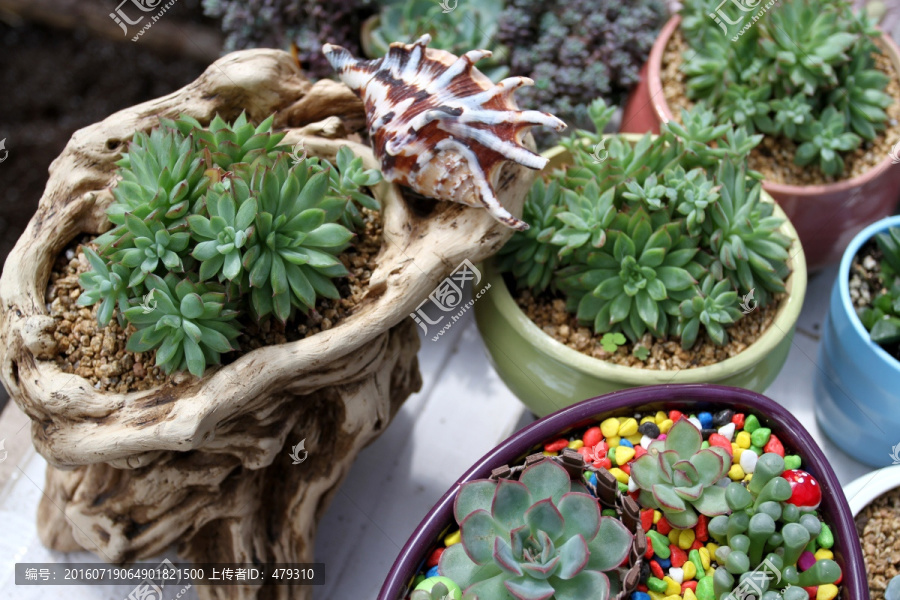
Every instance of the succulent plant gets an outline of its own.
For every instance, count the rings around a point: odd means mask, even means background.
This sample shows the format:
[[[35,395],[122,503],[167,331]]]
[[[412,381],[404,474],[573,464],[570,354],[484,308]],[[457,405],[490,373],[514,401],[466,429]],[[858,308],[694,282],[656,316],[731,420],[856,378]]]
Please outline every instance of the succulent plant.
[[[531,225],[529,229],[523,232],[517,232],[501,250],[496,258],[499,269],[504,272],[511,272],[519,284],[539,292],[546,290],[559,263],[558,253],[554,247],[547,242],[554,236],[560,224],[556,222],[556,217],[560,210],[560,186],[555,181],[547,184],[542,180],[538,180],[530,190],[523,207],[523,219]]]
[[[800,166],[816,163],[826,176],[839,176],[845,169],[842,157],[859,147],[862,140],[873,140],[886,127],[888,116],[885,110],[894,100],[884,91],[890,78],[877,68],[874,56],[882,51],[872,42],[880,34],[862,14],[855,14],[850,3],[843,0],[787,0],[774,5],[752,28],[749,13],[736,20],[718,18],[722,5],[711,0],[684,0],[682,29],[689,48],[681,69],[687,74],[686,89],[692,99],[703,101],[716,111],[718,123],[732,122],[769,135],[788,138],[798,144],[794,161]]]
[[[479,62],[478,68],[495,82],[505,77],[510,72],[506,62],[506,51],[494,41],[497,31],[497,20],[504,7],[503,0],[485,0],[467,5],[464,10],[445,10],[440,2],[433,0],[389,0],[383,3],[377,26],[371,31],[371,59],[384,56],[392,42],[411,43],[426,33],[432,36],[430,47],[449,51],[459,56],[474,48],[491,49],[495,54]],[[455,7],[457,0],[445,4]]]
[[[614,203],[615,189],[611,188],[602,193],[594,180],[588,182],[580,193],[569,189],[563,190],[564,207],[553,216],[562,224],[550,239],[550,243],[561,247],[558,254],[561,259],[586,245],[592,248],[603,248],[607,239],[607,230],[612,224],[617,214],[616,207]],[[549,185],[558,185],[554,182]]]
[[[742,316],[738,306],[738,296],[727,279],[717,281],[710,275],[706,275],[700,287],[700,294],[688,300],[684,300],[679,306],[679,330],[678,334],[681,338],[682,347],[688,349],[693,346],[697,338],[701,324],[704,326],[710,338],[718,345],[724,345],[728,339],[725,327],[735,322]]]
[[[248,243],[254,232],[254,225],[258,212],[258,206],[255,198],[245,198],[239,208],[228,188],[230,181],[214,185],[207,198],[208,219],[205,215],[189,215],[187,219],[192,235],[198,241],[191,255],[201,262],[199,273],[201,282],[219,273],[223,279],[234,280],[243,273],[242,258],[242,251]]]
[[[900,228],[895,227],[875,235],[875,241],[882,254],[880,265],[880,270],[883,289],[874,299],[871,307],[867,307],[859,311],[859,316],[863,324],[870,333],[872,341],[880,345],[887,347],[900,343]]]
[[[664,176],[665,183],[669,200],[675,208],[675,211],[685,217],[685,224],[689,235],[694,236],[699,235],[701,231],[701,226],[706,220],[707,211],[711,211],[719,196],[717,189],[713,181],[709,179],[702,168],[696,168],[686,172],[680,165],[674,169],[667,171]]]
[[[166,269],[172,272],[180,272],[184,270],[180,254],[185,251],[190,240],[190,234],[185,231],[174,231],[167,229],[164,224],[149,217],[145,221],[131,213],[126,213],[124,225],[128,233],[123,238],[128,241],[130,247],[123,247],[120,243],[111,257],[113,262],[133,270],[128,283],[129,287],[139,286],[147,275],[156,271],[161,263]]]
[[[882,253],[882,260],[880,266],[883,281],[885,285],[890,285],[892,281],[900,278],[900,227],[892,227],[885,231],[875,235],[875,240],[878,247]]]
[[[155,308],[149,311],[143,306],[134,306],[124,312],[125,318],[139,329],[129,338],[126,348],[132,352],[147,352],[156,348],[156,364],[168,372],[186,369],[198,377],[202,375],[207,365],[220,363],[220,354],[236,349],[234,343],[240,332],[232,322],[238,313],[228,306],[223,287],[215,284],[194,283],[188,279],[180,279],[171,273],[164,278],[151,274],[146,277],[145,285],[155,302]]]
[[[77,302],[78,306],[91,306],[99,302],[98,321],[101,326],[106,326],[110,321],[116,308],[123,314],[129,307],[130,294],[128,282],[131,276],[131,271],[123,266],[116,264],[109,266],[90,248],[85,246],[81,249],[88,260],[92,270],[79,275],[79,281],[83,291],[79,296]]]
[[[585,128],[591,124],[587,108],[596,98],[605,98],[612,103],[619,102],[639,78],[639,72],[667,15],[664,4],[655,0],[642,0],[628,3],[588,0],[537,2],[529,0],[507,0],[505,9],[499,16],[498,41],[509,49],[509,65],[512,72],[530,77],[535,81],[535,86],[518,91],[521,102],[556,115],[571,125]],[[539,142],[548,142],[552,139],[547,135],[540,138]]]
[[[598,500],[586,492],[581,483],[573,482],[565,469],[551,460],[544,460],[526,467],[519,480],[481,480],[463,484],[453,507],[461,532],[461,543],[448,547],[440,558],[439,573],[457,582],[465,591],[483,600],[500,600],[512,597],[529,599],[554,597],[560,600],[578,600],[590,597],[605,600],[622,588],[616,570],[631,553],[634,535],[616,518],[602,516]]]
[[[456,594],[453,594],[448,587],[442,582],[437,582],[429,591],[421,590],[414,590],[410,595],[409,600],[458,600],[458,589]]]
[[[337,153],[334,168],[329,171],[330,179],[330,194],[344,200],[344,204],[341,208],[342,212],[341,223],[349,229],[359,228],[363,223],[363,217],[357,205],[375,211],[381,209],[378,201],[370,195],[362,192],[360,188],[373,186],[383,180],[380,171],[373,169],[364,169],[362,158],[355,155],[349,147],[343,145]]]
[[[652,442],[647,453],[632,463],[631,478],[641,490],[639,500],[643,506],[658,508],[672,525],[679,528],[690,528],[697,524],[698,512],[707,516],[723,515],[729,511],[725,496],[725,489],[715,484],[725,475],[731,462],[730,456],[721,448],[714,446],[701,450],[703,438],[699,430],[689,421],[682,419],[675,423],[669,431],[665,440]]]
[[[233,124],[229,124],[217,114],[206,128],[192,117],[185,115],[174,121],[161,119],[161,126],[171,129],[178,129],[184,136],[195,135],[198,148],[208,152],[207,160],[224,171],[232,170],[235,165],[243,163],[250,164],[257,160],[263,160],[269,165],[284,149],[278,146],[286,134],[272,132],[274,114],[255,126],[247,121],[246,113],[242,113]]]

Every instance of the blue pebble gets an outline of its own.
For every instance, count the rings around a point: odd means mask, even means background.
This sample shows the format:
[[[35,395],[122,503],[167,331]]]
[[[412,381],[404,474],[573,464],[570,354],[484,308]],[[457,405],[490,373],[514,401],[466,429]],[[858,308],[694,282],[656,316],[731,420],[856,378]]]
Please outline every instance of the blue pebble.
[[[426,574],[426,578],[429,578],[434,577],[439,575],[438,568],[438,566],[434,566],[427,570]]]
[[[591,486],[592,485],[597,485],[597,477],[595,473],[592,473],[590,479]]]
[[[707,429],[712,428],[713,420],[712,414],[708,412],[701,412],[696,416],[701,423],[703,427]]]
[[[664,571],[669,569],[671,566],[671,560],[669,559],[664,559],[658,557],[658,556],[654,558],[654,559]]]
[[[630,600],[651,600],[649,593],[639,591],[631,592]]]
[[[620,441],[620,445],[623,446],[631,447],[632,448],[634,447],[632,443],[626,439],[621,439]]]

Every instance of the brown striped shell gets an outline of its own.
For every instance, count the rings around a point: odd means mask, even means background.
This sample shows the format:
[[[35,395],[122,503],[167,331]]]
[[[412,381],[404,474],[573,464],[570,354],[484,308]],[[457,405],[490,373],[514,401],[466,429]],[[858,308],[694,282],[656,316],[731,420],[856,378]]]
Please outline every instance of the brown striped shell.
[[[323,47],[324,54],[343,82],[358,94],[365,104],[368,127],[374,150],[386,179],[407,186],[428,197],[486,208],[494,218],[514,229],[523,230],[529,226],[511,214],[499,203],[494,190],[504,161],[511,161],[536,170],[544,168],[548,160],[526,148],[522,142],[530,127],[540,125],[562,130],[566,125],[559,119],[544,112],[518,109],[511,94],[517,89],[534,83],[528,77],[512,77],[495,84],[473,66],[477,61],[492,54],[486,50],[472,50],[459,57],[447,51],[427,48],[431,36],[424,35],[413,44],[393,43],[385,57],[368,61],[357,60],[344,48],[328,44]]]

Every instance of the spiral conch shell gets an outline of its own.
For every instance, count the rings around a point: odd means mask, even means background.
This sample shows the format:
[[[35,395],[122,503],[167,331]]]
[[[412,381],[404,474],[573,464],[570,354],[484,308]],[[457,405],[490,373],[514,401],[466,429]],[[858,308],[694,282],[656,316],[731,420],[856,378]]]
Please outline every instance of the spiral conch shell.
[[[364,102],[370,136],[386,180],[407,186],[428,197],[486,208],[494,218],[512,228],[524,231],[529,225],[510,214],[498,201],[494,190],[504,161],[511,161],[536,170],[544,169],[548,160],[524,147],[523,139],[530,127],[540,125],[562,130],[566,126],[560,119],[540,111],[518,109],[511,94],[517,89],[534,83],[528,77],[510,77],[496,84],[474,67],[475,62],[492,54],[486,50],[472,50],[459,57],[447,51],[427,48],[431,36],[425,34],[413,44],[393,43],[384,58],[367,61],[356,60],[346,49],[327,43],[323,48],[324,54],[339,76]]]

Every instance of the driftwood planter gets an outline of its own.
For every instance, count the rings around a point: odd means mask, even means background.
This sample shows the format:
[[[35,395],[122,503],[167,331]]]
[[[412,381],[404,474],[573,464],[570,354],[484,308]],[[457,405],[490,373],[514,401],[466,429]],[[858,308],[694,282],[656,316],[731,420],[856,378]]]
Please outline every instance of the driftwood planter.
[[[207,123],[215,113],[234,120],[243,109],[256,122],[276,112],[275,129],[288,130],[287,145],[302,140],[309,153],[331,158],[340,146],[349,143],[370,167],[378,167],[369,148],[343,139],[366,125],[361,103],[346,86],[331,81],[309,82],[288,54],[268,49],[233,53],[214,63],[197,81],[170,95],[122,111],[76,133],[51,167],[49,181],[36,213],[10,255],[0,282],[0,376],[10,395],[31,419],[34,446],[50,463],[38,520],[41,539],[52,549],[66,551],[85,549],[112,563],[153,557],[177,541],[181,557],[196,562],[312,563],[316,523],[359,451],[385,429],[403,401],[420,387],[417,327],[409,316],[438,283],[465,259],[476,262],[495,252],[510,234],[485,211],[457,204],[407,200],[397,187],[382,182],[375,191],[383,206],[384,241],[366,294],[352,314],[332,328],[300,341],[256,349],[224,367],[209,369],[202,379],[186,377],[150,391],[119,394],[98,391],[83,377],[62,372],[54,361],[53,319],[46,313],[45,292],[55,258],[76,236],[104,232],[116,159],[134,131],[154,128],[160,116],[173,117],[185,113]],[[201,598],[309,598],[313,587],[199,586]],[[534,173],[510,164],[499,188],[500,200],[517,215]],[[292,466],[289,448],[305,437],[308,461]]]

